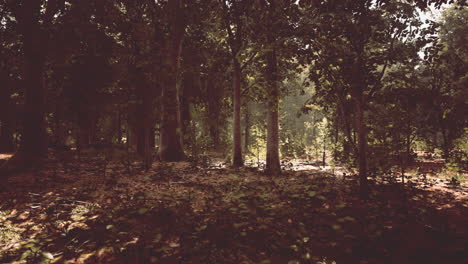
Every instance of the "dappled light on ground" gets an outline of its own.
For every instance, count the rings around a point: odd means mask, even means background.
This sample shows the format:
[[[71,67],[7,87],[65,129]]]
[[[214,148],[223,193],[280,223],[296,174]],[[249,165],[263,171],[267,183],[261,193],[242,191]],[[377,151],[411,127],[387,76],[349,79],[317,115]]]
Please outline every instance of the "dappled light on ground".
[[[152,170],[144,172],[135,164],[130,175],[120,163],[107,164],[104,171],[98,158],[88,158],[80,162],[47,164],[43,170],[27,172],[10,177],[0,193],[0,217],[2,224],[0,228],[0,261],[10,263],[121,263],[334,263],[462,263],[465,248],[464,239],[468,233],[466,199],[455,199],[454,194],[441,190],[426,190],[415,185],[408,185],[403,189],[400,183],[372,183],[372,199],[364,201],[357,198],[358,187],[353,177],[335,177],[328,172],[317,170],[285,171],[281,177],[273,178],[253,168],[232,169],[228,168],[200,168],[191,163],[155,163]]]

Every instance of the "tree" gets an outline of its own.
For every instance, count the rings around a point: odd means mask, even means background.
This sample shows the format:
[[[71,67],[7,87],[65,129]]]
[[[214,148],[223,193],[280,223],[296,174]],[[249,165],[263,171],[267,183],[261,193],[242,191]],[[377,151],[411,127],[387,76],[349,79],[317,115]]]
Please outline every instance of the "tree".
[[[279,156],[279,118],[278,114],[279,108],[279,86],[278,88],[279,75],[277,57],[278,36],[272,29],[281,27],[278,10],[281,10],[282,5],[277,3],[277,1],[262,1],[259,7],[258,11],[265,10],[265,12],[261,12],[259,16],[260,20],[255,22],[260,24],[262,20],[266,23],[261,29],[264,33],[263,43],[266,47],[264,58],[266,64],[264,76],[266,81],[267,119],[267,142],[266,165],[266,173],[273,175],[277,175],[281,173],[281,170]]]
[[[303,30],[313,35],[314,39],[306,39],[304,44],[310,47],[310,52],[306,62],[311,63],[310,72],[310,78],[316,85],[317,93],[316,97],[322,97],[324,106],[335,105],[346,125],[344,131],[348,138],[348,142],[354,146],[354,152],[359,170],[360,192],[362,197],[368,197],[368,189],[367,178],[368,174],[369,132],[369,117],[375,94],[381,90],[383,84],[382,80],[390,66],[407,60],[408,50],[413,50],[412,40],[416,38],[420,23],[416,14],[416,7],[411,3],[395,1],[373,1],[361,0],[359,1],[326,1],[319,3],[302,3],[303,8],[309,15],[305,17]],[[344,111],[349,103],[353,108],[352,119],[349,119]],[[357,134],[357,141],[355,145],[350,127]],[[332,100],[339,104],[331,103]]]
[[[228,35],[228,43],[230,48],[232,61],[233,101],[233,158],[232,165],[235,167],[239,167],[243,166],[243,162],[241,140],[241,86],[242,78],[241,65],[239,60],[239,56],[244,43],[244,21],[242,20],[243,12],[240,5],[237,0],[229,1],[222,0],[224,20],[224,25]],[[234,25],[235,31],[232,30]]]
[[[437,142],[431,142],[431,138],[441,138],[441,148],[445,157],[449,156],[451,151],[454,147],[454,141],[463,134],[466,126],[466,118],[464,118],[466,106],[466,89],[463,89],[468,85],[467,70],[468,57],[466,55],[468,52],[463,38],[468,30],[466,22],[468,18],[468,12],[466,8],[454,6],[444,12],[440,26],[433,22],[433,27],[439,28],[438,36],[433,36],[433,42],[425,48],[425,59],[419,69],[421,76],[421,85],[427,88],[427,92],[431,99],[425,102],[425,108],[428,118],[426,131],[430,131],[433,137],[425,137],[427,141],[437,147],[439,147]]]
[[[24,92],[24,112],[23,127],[21,138],[20,148],[13,158],[5,165],[6,170],[13,169],[33,163],[37,162],[46,157],[47,153],[47,140],[45,116],[46,89],[44,85],[44,76],[45,64],[50,37],[49,30],[57,14],[64,11],[64,6],[65,0],[49,0],[43,9],[41,1],[9,1],[6,5],[15,18],[18,24],[18,30],[21,35],[22,49],[22,53],[24,57],[24,74],[23,78]]]
[[[181,0],[169,0],[166,6],[165,11],[168,18],[168,22],[169,32],[165,39],[165,43],[163,51],[163,72],[161,85],[162,91],[160,137],[160,142],[159,155],[161,160],[166,161],[179,161],[184,159],[185,155],[182,146],[182,136],[180,116],[180,103],[177,86],[178,79],[179,65],[182,43],[187,22],[185,17],[183,4]]]
[[[1,85],[0,90],[0,153],[5,152],[13,152],[17,149],[14,140],[13,135],[15,131],[14,122],[14,116],[16,113],[12,96],[14,92],[17,92],[17,87],[19,82],[17,72],[19,66],[16,58],[20,55],[18,51],[18,45],[14,45],[18,40],[11,28],[13,25],[13,21],[6,16],[4,16],[4,26],[0,26],[0,56],[2,59],[0,62],[0,81]]]
[[[262,69],[261,85],[264,85],[265,97],[267,109],[266,113],[267,125],[267,137],[266,172],[273,175],[277,175],[281,173],[279,153],[279,101],[281,97],[280,90],[280,86],[289,70],[290,71],[296,68],[296,64],[291,61],[295,58],[297,47],[294,41],[295,23],[297,23],[298,11],[296,4],[288,1],[258,1],[256,7],[255,11],[257,15],[252,22],[250,27],[253,32],[252,37],[258,56],[258,61],[266,67],[257,65],[257,69]]]

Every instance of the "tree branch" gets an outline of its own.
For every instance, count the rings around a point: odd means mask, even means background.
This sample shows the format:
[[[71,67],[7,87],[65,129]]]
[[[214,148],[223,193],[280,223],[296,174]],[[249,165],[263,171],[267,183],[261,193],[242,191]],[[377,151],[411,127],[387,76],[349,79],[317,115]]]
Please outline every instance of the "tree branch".
[[[242,70],[255,59],[258,57],[256,56],[258,53],[259,52],[255,51],[246,62],[242,64],[241,69]]]

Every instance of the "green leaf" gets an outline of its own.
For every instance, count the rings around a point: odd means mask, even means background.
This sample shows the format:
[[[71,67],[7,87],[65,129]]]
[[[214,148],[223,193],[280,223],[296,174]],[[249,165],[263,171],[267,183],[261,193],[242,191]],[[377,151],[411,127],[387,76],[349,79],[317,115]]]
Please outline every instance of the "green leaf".
[[[26,244],[22,247],[27,248],[32,248],[36,246],[36,244],[32,242],[27,244]]]

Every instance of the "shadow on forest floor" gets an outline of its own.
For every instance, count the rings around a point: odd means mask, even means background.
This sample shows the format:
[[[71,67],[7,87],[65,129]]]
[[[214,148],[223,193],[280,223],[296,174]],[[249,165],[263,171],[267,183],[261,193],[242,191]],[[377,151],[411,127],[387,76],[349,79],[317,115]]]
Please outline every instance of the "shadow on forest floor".
[[[317,170],[287,171],[281,177],[271,178],[252,168],[237,170],[226,168],[210,169],[196,167],[189,163],[155,163],[152,170],[145,172],[134,168],[130,171],[120,163],[102,163],[98,158],[67,162],[51,162],[41,170],[20,173],[3,180],[0,191],[0,263],[347,263],[468,263],[465,256],[468,230],[467,198],[454,197],[458,193],[424,189],[411,185],[372,183],[372,199],[364,201],[357,199],[358,183],[351,178],[339,179]]]

